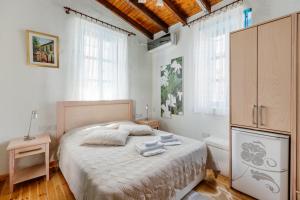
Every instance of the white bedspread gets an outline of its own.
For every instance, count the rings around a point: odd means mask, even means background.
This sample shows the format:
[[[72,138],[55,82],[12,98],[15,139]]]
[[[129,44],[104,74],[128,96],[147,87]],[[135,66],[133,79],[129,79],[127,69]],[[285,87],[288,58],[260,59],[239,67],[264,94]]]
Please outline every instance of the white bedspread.
[[[166,200],[175,198],[175,189],[183,189],[198,176],[205,172],[205,167],[207,155],[206,145],[199,141],[183,137],[177,136],[183,143],[177,146],[170,146],[166,147],[167,151],[163,154],[151,157],[144,157],[138,154],[135,149],[135,144],[151,140],[156,136],[129,136],[127,142],[126,146],[81,146],[80,143],[84,133],[77,130],[76,132],[72,131],[66,134],[62,137],[59,149],[59,166],[74,195],[77,200],[92,200],[97,199],[101,200],[132,199],[137,200],[141,199]],[[161,131],[156,131],[156,134],[166,133]]]

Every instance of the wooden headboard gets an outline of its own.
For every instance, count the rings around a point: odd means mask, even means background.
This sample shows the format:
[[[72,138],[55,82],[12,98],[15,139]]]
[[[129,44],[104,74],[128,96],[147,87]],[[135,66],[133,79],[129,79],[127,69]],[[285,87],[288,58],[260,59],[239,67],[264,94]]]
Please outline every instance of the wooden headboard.
[[[66,131],[75,128],[91,124],[106,122],[115,121],[128,120],[132,121],[133,119],[132,104],[132,100],[114,100],[110,101],[69,101],[57,102],[57,131],[56,136],[58,140]]]

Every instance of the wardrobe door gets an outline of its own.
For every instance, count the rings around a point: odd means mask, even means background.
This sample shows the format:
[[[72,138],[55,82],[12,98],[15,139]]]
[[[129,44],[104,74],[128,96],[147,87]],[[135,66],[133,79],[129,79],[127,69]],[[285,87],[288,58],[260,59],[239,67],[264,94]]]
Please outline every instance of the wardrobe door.
[[[291,49],[292,51],[291,36],[292,31],[291,28],[292,25],[290,16],[282,19],[265,24],[258,27],[258,104],[259,108],[258,121],[258,128],[281,131],[286,132],[290,132],[291,89]]]
[[[297,200],[300,200],[300,72],[299,68],[300,60],[300,49],[299,51],[300,45],[300,14],[298,14],[298,25],[297,30],[298,36],[297,34],[298,39],[297,60],[298,65],[297,68],[297,123],[296,146],[296,180],[297,178],[296,185],[296,194]]]
[[[257,127],[257,26],[252,28],[237,32],[231,34],[230,39],[230,83],[231,123],[232,125],[250,127]]]

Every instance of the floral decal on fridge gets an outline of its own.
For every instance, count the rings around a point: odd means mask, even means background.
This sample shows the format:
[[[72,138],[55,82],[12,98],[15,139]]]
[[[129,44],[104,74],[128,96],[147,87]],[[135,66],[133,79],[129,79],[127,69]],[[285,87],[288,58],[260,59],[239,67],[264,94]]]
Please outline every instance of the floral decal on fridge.
[[[259,141],[254,141],[252,142],[246,143],[242,143],[241,148],[242,149],[241,154],[242,162],[247,166],[246,171],[241,174],[244,174],[240,177],[236,179],[236,180],[244,176],[249,169],[250,169],[251,174],[253,179],[257,181],[264,181],[265,183],[265,187],[271,191],[273,193],[279,193],[280,191],[280,187],[272,177],[264,172],[273,172],[271,173],[277,172],[281,173],[287,171],[285,170],[276,171],[273,168],[277,167],[277,162],[272,158],[267,157],[267,152],[263,143]]]
[[[171,64],[161,66],[161,116],[165,118],[171,118],[173,114],[174,115],[183,115],[183,57],[179,57],[171,60]]]

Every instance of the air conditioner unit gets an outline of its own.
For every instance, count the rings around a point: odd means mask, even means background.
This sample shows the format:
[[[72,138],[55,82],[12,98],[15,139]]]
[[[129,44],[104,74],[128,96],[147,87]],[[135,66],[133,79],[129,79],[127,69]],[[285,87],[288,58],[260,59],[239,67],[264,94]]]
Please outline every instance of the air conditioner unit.
[[[177,38],[176,33],[170,34],[172,33],[169,33],[157,39],[147,43],[148,51],[149,52],[151,53],[159,50],[170,46],[178,44],[177,43]]]

